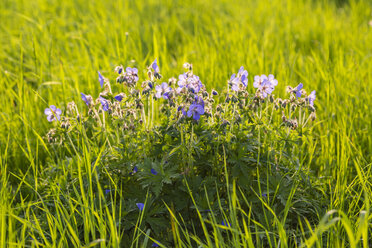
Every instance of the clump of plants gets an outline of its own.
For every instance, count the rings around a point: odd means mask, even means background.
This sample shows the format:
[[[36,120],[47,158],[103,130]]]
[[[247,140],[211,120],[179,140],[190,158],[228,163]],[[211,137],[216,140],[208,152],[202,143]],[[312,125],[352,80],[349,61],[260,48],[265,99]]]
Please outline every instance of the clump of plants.
[[[248,73],[243,67],[227,81],[225,90],[221,92],[206,87],[194,72],[192,64],[184,63],[185,72],[177,77],[164,81],[156,59],[147,69],[147,79],[140,83],[138,69],[120,66],[114,68],[117,75],[115,88],[120,90],[114,93],[111,82],[98,71],[98,80],[103,91],[96,97],[81,92],[82,105],[71,101],[64,112],[53,105],[44,110],[48,121],[55,123],[45,138],[60,156],[72,158],[76,154],[84,154],[83,149],[87,149],[93,154],[97,154],[91,168],[99,175],[93,183],[103,189],[108,202],[115,204],[118,198],[125,202],[118,222],[122,223],[126,237],[131,237],[138,226],[143,230],[151,230],[151,236],[158,241],[153,244],[174,245],[169,210],[182,217],[185,227],[197,234],[201,229],[198,212],[206,219],[213,218],[226,227],[230,225],[228,199],[233,183],[239,188],[238,195],[247,199],[248,204],[240,206],[244,211],[251,213],[251,217],[269,229],[274,218],[261,202],[266,202],[277,215],[288,215],[285,226],[289,233],[297,231],[299,219],[315,220],[322,210],[321,194],[313,183],[310,169],[302,166],[302,152],[307,146],[307,135],[311,130],[311,123],[316,119],[315,90],[308,94],[301,83],[295,87],[288,86],[286,98],[278,98],[273,94],[279,81],[272,75],[255,76],[253,83],[248,83]],[[60,188],[67,191],[74,180],[70,177]],[[60,168],[53,168],[51,175],[58,176]],[[284,211],[289,197],[292,203],[288,210]],[[89,171],[78,172],[89,175]],[[139,213],[142,220],[138,224]]]

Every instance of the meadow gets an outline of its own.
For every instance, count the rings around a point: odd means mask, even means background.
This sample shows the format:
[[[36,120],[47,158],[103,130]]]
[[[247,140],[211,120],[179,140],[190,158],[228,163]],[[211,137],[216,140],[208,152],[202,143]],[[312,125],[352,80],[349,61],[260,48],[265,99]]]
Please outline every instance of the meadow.
[[[223,0],[147,1],[19,0],[1,0],[0,8],[0,247],[295,247],[372,247],[372,241],[372,22],[372,1],[333,1],[277,0],[227,1]],[[184,73],[198,76],[206,89],[203,98],[210,111],[197,118],[200,99],[194,97],[194,88],[167,106],[168,98],[145,97],[142,89],[155,90],[155,85]],[[125,92],[131,121],[124,129],[119,119],[105,110],[105,101],[110,101],[110,108],[116,104],[113,92]],[[275,97],[259,98],[253,85],[256,75],[273,74],[278,82],[273,93]],[[120,65],[138,68],[139,81],[133,89],[114,82]],[[289,94],[287,86],[296,87],[301,82],[308,93],[316,91],[314,120],[306,121],[312,111],[307,97],[302,102]],[[242,65],[248,73],[248,82],[241,94],[232,92],[231,74],[238,72]],[[49,122],[44,112],[52,104],[61,109],[64,126],[58,121]],[[81,92],[99,100],[95,105],[82,99]],[[283,121],[283,114],[289,119],[296,109],[296,125]],[[156,58],[162,76],[160,80],[151,66]],[[183,101],[196,110],[182,115]],[[292,105],[285,107],[279,97],[288,100]],[[98,70],[107,81],[99,82]],[[170,126],[175,115],[180,121]],[[212,100],[214,88],[218,93]],[[98,98],[101,92],[105,99]]]

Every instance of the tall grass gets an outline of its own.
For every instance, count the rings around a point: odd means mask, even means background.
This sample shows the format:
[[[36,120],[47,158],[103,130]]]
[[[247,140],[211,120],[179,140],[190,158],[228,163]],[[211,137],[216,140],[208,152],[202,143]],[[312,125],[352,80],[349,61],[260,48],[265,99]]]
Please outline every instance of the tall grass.
[[[328,214],[319,217],[317,227],[307,222],[301,223],[304,236],[296,237],[297,243],[287,243],[288,235],[284,227],[285,219],[279,219],[262,198],[262,206],[275,219],[270,229],[252,220],[250,212],[244,212],[240,205],[249,206],[249,201],[239,194],[239,185],[234,185],[228,203],[231,211],[225,215],[231,223],[230,227],[223,226],[214,219],[212,214],[206,216],[198,213],[206,231],[200,237],[185,230],[181,217],[168,206],[169,213],[174,221],[171,227],[178,247],[186,247],[197,244],[202,247],[252,247],[266,236],[270,247],[323,247],[367,247],[371,246],[372,144],[372,27],[368,24],[372,17],[372,3],[368,1],[246,1],[123,1],[45,1],[2,0],[0,7],[0,242],[1,247],[45,246],[50,247],[94,246],[113,247],[121,245],[140,247],[153,243],[151,233],[140,228],[141,216],[138,217],[138,230],[132,241],[122,230],[122,223],[116,221],[125,206],[110,203],[97,182],[97,173],[91,168],[93,156],[100,157],[100,149],[83,142],[77,150],[84,150],[83,155],[71,150],[67,160],[48,148],[43,138],[49,126],[42,111],[50,104],[57,104],[63,108],[73,99],[81,107],[79,92],[98,93],[97,69],[109,76],[115,64],[134,65],[144,69],[154,57],[159,59],[162,73],[166,77],[177,74],[185,61],[193,63],[196,72],[208,87],[222,88],[231,74],[243,65],[247,68],[251,85],[253,76],[260,73],[273,73],[279,81],[278,89],[283,93],[287,84],[295,85],[300,82],[317,91],[317,113],[319,121],[313,129],[307,146],[309,150],[303,152],[302,166],[318,175],[324,194],[329,196],[327,204]],[[61,161],[54,166],[63,171],[60,181],[49,181],[49,174],[54,170],[45,166],[52,160]],[[68,195],[63,194],[58,185],[63,184],[65,176],[75,178],[76,182]],[[239,216],[243,219],[243,229],[233,221]],[[84,223],[84,231],[77,229],[78,223]],[[45,192],[46,185],[53,185],[50,192]],[[78,168],[79,174],[73,173],[72,167]],[[290,198],[287,207],[292,207]],[[40,223],[39,215],[44,217]]]

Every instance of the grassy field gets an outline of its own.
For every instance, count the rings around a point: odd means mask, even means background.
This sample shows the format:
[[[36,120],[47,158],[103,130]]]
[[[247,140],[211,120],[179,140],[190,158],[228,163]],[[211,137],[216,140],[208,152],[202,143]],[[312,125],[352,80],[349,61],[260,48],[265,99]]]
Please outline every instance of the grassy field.
[[[43,224],[38,222],[37,211],[32,207],[40,205],[39,211],[45,211],[42,198],[28,196],[28,194],[38,195],[50,182],[46,166],[58,152],[46,149],[44,137],[51,125],[45,118],[44,109],[53,104],[65,109],[68,102],[74,101],[82,108],[80,91],[96,95],[100,91],[96,71],[112,76],[114,67],[119,64],[144,68],[157,58],[163,75],[167,78],[178,74],[184,62],[192,63],[196,73],[208,88],[222,89],[233,72],[243,65],[249,73],[249,86],[253,81],[254,75],[273,73],[279,81],[278,94],[284,94],[286,85],[296,85],[300,82],[317,92],[317,120],[314,125],[312,158],[305,165],[319,178],[327,203],[328,216],[319,216],[319,225],[306,234],[298,245],[322,247],[371,247],[372,217],[370,202],[372,198],[372,26],[372,2],[367,0],[355,1],[281,1],[277,0],[249,1],[176,1],[124,1],[43,0],[27,1],[2,0],[0,6],[0,198],[0,247],[30,246],[55,247],[99,245],[103,247],[123,244],[121,233],[110,218],[100,218],[101,213],[110,210],[106,208],[84,212],[87,230],[95,229],[96,235],[79,237],[71,216],[60,201],[57,205],[65,215],[48,216],[49,229],[43,229]],[[279,225],[275,228],[278,238],[275,248],[290,246],[282,239],[285,231]],[[37,232],[46,239],[30,242],[30,232]],[[151,240],[141,243],[129,241],[134,248],[149,245]],[[252,247],[250,243],[239,242],[232,237],[237,247]],[[111,235],[108,243],[102,242],[109,231]],[[230,247],[222,242],[214,247]],[[179,243],[177,247],[187,247],[186,243]],[[146,74],[140,69],[140,78]],[[222,234],[216,231],[214,238]]]

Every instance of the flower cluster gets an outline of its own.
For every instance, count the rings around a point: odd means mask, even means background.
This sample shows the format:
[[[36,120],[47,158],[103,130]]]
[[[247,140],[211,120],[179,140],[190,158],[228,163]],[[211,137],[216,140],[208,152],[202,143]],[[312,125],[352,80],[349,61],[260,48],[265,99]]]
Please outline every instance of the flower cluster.
[[[127,85],[127,93],[121,92],[114,95],[111,91],[110,82],[98,71],[98,80],[101,87],[105,86],[103,92],[94,100],[92,96],[81,93],[81,98],[89,109],[88,114],[94,118],[100,126],[105,125],[99,114],[105,112],[117,121],[124,130],[139,128],[143,125],[154,126],[148,122],[153,120],[154,112],[145,109],[145,105],[149,106],[151,97],[156,100],[161,101],[161,110],[170,118],[175,120],[179,123],[185,120],[192,120],[197,123],[201,120],[201,116],[210,117],[215,121],[220,122],[222,128],[232,123],[241,123],[245,109],[257,111],[267,97],[270,96],[269,101],[274,103],[275,109],[282,109],[282,119],[285,125],[295,129],[306,121],[298,122],[292,111],[299,107],[306,107],[314,113],[315,90],[307,95],[301,82],[296,88],[288,87],[289,99],[274,99],[272,94],[279,81],[271,74],[254,77],[253,87],[257,89],[253,96],[248,93],[248,73],[242,65],[237,73],[232,75],[228,82],[228,88],[225,92],[225,104],[232,103],[234,104],[224,106],[220,104],[216,105],[214,97],[219,95],[217,91],[213,89],[209,94],[199,77],[194,74],[192,64],[184,63],[185,72],[178,76],[178,80],[172,77],[166,82],[160,82],[161,76],[157,58],[148,67],[147,73],[148,79],[142,82],[142,91],[137,89],[136,84],[139,80],[138,69],[129,67],[125,68],[121,65],[114,69],[119,75],[115,82]],[[60,120],[61,110],[52,105],[44,111],[49,121]],[[65,127],[70,127],[70,121],[66,116]],[[310,117],[314,120],[316,115],[312,113]],[[286,111],[287,107],[291,112]]]
[[[189,90],[193,93],[198,93],[203,87],[203,85],[198,76],[194,75],[191,70],[190,72],[186,72],[183,74],[179,75],[179,79],[177,83],[179,87],[177,89],[177,93],[181,93],[182,91]]]
[[[136,68],[127,67],[124,72],[123,66],[117,66],[115,69],[115,70],[119,75],[116,80],[117,83],[123,83],[129,86],[130,87],[134,87],[138,80],[139,80],[138,73],[138,69]]]

